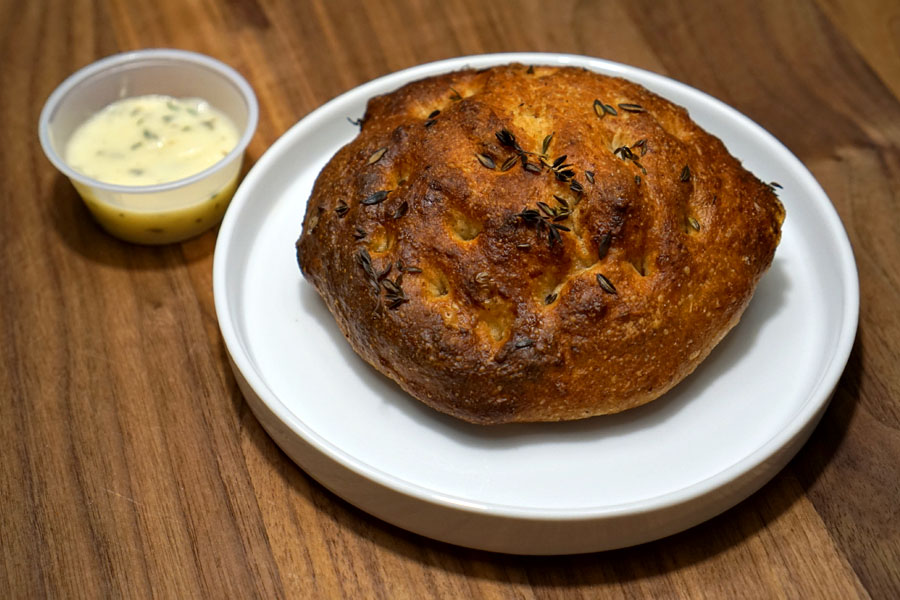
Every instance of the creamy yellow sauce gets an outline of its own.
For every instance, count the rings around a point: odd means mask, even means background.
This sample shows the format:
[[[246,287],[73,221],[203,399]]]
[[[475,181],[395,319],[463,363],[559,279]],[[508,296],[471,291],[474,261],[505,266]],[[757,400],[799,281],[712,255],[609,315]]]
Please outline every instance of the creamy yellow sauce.
[[[99,201],[90,188],[78,183],[74,184],[97,222],[111,234],[121,239],[141,244],[166,244],[181,241],[199,234],[220,222],[237,186],[239,176],[235,176],[219,190],[195,202],[163,209],[142,209],[135,200],[128,206]],[[152,205],[154,199],[148,198],[146,203]]]
[[[237,145],[239,134],[233,123],[226,116],[203,100],[195,98],[179,99],[162,95],[147,95],[120,100],[109,105],[94,115],[75,130],[66,147],[66,162],[76,171],[102,182],[132,186],[145,186],[175,181],[197,173],[213,165],[223,158]]]
[[[203,171],[221,161],[238,144],[239,134],[234,125],[226,116],[201,99],[181,99],[160,95],[149,95],[124,99],[109,105],[91,117],[74,132],[66,147],[65,156],[67,163],[78,172],[101,182],[135,187],[135,192],[114,191],[73,181],[94,217],[103,228],[121,239],[144,244],[164,244],[183,240],[203,232],[220,221],[236,188],[241,161],[236,159],[202,180],[164,191],[141,189],[137,187],[177,181]]]

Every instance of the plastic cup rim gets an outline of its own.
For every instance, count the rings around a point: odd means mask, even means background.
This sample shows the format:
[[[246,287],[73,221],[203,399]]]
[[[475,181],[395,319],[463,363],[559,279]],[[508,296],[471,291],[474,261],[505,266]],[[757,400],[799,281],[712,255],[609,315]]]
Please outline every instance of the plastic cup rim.
[[[39,118],[39,137],[43,151],[52,164],[71,180],[94,189],[123,194],[144,194],[166,192],[185,187],[204,179],[242,157],[254,134],[258,123],[259,113],[258,101],[252,88],[243,76],[230,66],[212,57],[191,51],[163,48],[155,48],[118,53],[108,56],[90,64],[69,75],[50,95],[44,105]],[[98,74],[115,67],[153,59],[196,65],[214,71],[236,87],[247,105],[247,123],[237,144],[227,155],[206,169],[184,178],[159,184],[136,186],[108,183],[87,176],[73,169],[56,150],[50,138],[50,122],[59,107],[69,93],[85,81]]]

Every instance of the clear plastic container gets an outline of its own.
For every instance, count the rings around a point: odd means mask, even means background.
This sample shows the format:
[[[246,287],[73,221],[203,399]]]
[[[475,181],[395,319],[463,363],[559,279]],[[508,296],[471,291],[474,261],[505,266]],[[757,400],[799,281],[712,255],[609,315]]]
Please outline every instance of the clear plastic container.
[[[237,185],[245,150],[255,131],[258,119],[258,104],[252,89],[245,79],[233,69],[219,61],[197,53],[168,49],[149,49],[110,56],[79,70],[64,81],[49,97],[40,115],[39,134],[43,149],[49,160],[72,182],[96,220],[107,231],[120,239],[141,244],[162,244],[180,241],[202,233],[220,221]],[[241,135],[237,144],[223,159],[205,170],[180,180],[149,186],[130,186],[105,183],[85,176],[65,163],[64,152],[70,138],[79,125],[112,102],[125,98],[150,94],[159,94],[182,98],[202,98],[229,117]]]

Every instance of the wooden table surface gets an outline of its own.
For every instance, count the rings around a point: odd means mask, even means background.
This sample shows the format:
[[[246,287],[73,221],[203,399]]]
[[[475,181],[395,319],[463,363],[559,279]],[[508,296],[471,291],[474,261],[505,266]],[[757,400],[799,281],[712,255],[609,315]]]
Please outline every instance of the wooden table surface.
[[[900,4],[893,0],[777,0],[736,2],[397,0],[373,2],[265,0],[31,1],[0,0],[0,424],[0,595],[6,597],[583,598],[606,597],[898,597],[900,590],[900,160]],[[261,429],[236,387],[217,326],[211,282],[215,230],[180,245],[137,247],[109,237],[95,225],[69,184],[42,155],[36,134],[42,102],[68,74],[106,55],[125,50],[166,46],[201,51],[229,63],[244,74],[258,93],[262,117],[247,160],[250,165],[293,123],[337,94],[381,75],[416,64],[459,55],[503,51],[556,51],[601,57],[662,73],[721,98],[775,134],[806,164],[828,193],[849,232],[859,269],[862,298],[858,338],[831,405],[808,443],[781,473],[748,500],[697,528],[638,547],[575,557],[516,557],[466,549],[431,541],[376,520],[327,491],[293,464]]]

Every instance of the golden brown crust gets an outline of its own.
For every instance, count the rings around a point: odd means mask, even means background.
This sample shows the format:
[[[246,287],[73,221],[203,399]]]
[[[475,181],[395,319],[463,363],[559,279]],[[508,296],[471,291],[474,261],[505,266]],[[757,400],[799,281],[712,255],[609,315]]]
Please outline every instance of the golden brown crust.
[[[475,423],[567,420],[621,411],[654,400],[688,375],[738,320],[778,246],[784,209],[770,188],[744,169],[719,140],[700,129],[683,109],[633,83],[575,68],[507,66],[480,71],[467,70],[428,78],[369,101],[359,136],[337,153],[318,176],[296,248],[302,272],[318,290],[356,352],[416,398],[439,410]]]

